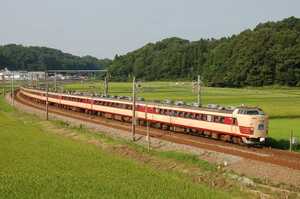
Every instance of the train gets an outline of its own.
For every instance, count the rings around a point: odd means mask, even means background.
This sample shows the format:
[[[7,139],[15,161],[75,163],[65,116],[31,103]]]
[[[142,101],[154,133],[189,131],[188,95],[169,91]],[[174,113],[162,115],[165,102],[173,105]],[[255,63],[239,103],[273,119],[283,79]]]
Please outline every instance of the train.
[[[198,107],[183,105],[178,105],[144,101],[137,100],[135,106],[135,116],[137,124],[142,125],[150,124],[152,127],[177,132],[208,137],[234,143],[250,145],[257,144],[261,145],[265,143],[268,135],[268,115],[261,109],[257,107],[240,106],[234,108]],[[55,92],[48,92],[48,96],[45,91],[34,88],[25,87],[21,87],[19,91],[20,95],[32,101],[45,104],[47,99],[49,104],[58,107],[79,112],[83,112],[92,115],[117,120],[123,122],[132,122],[133,110],[133,102],[129,99],[122,99],[103,97],[86,96],[75,94],[70,94]]]

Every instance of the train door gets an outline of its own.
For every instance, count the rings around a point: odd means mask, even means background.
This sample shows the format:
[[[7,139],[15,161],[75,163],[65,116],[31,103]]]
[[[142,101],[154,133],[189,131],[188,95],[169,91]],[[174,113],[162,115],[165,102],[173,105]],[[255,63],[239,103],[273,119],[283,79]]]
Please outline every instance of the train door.
[[[239,130],[237,123],[237,118],[232,118],[231,131],[232,134],[238,134]]]

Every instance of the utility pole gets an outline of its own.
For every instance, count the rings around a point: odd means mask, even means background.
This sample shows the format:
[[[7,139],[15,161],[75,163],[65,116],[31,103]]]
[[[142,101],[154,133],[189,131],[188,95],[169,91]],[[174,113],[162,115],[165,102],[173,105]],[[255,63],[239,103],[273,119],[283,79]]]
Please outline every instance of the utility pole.
[[[198,97],[197,95],[197,101],[198,107],[201,107],[202,106],[201,97],[201,82],[200,75],[198,75],[197,86],[197,93]]]
[[[3,84],[3,89],[2,87],[3,95],[4,97],[5,95],[5,77],[3,73],[0,77],[1,79],[1,84]]]
[[[57,76],[55,71],[54,76],[54,91],[57,92]]]
[[[49,100],[48,102],[48,93],[49,87],[48,80],[47,75],[48,77],[48,73],[49,72],[45,71],[45,77],[46,91],[46,102],[45,106],[46,110],[46,120],[50,119],[49,118],[48,111]]]
[[[132,106],[132,140],[135,141],[135,132],[136,128],[135,130],[136,124],[136,114],[135,110],[136,106],[136,86],[135,77],[133,77],[132,93],[132,103],[133,101]]]
[[[293,149],[293,130],[291,130],[290,137],[290,149],[288,150],[292,151]]]
[[[39,88],[39,81],[38,83],[39,79],[39,76],[37,72],[36,77],[36,88]]]
[[[146,139],[148,143],[148,153],[150,150],[150,130],[148,116],[148,106],[146,105],[145,113],[145,117],[147,124],[146,122],[147,128],[147,134]]]
[[[30,74],[31,78],[31,86],[33,89],[34,86],[33,84],[34,80],[33,82],[34,77],[33,79],[33,73],[30,73],[31,75]]]
[[[107,97],[108,95],[108,73],[105,77],[104,82],[104,96]]]
[[[12,106],[14,106],[14,72],[12,72],[11,77],[11,94]]]

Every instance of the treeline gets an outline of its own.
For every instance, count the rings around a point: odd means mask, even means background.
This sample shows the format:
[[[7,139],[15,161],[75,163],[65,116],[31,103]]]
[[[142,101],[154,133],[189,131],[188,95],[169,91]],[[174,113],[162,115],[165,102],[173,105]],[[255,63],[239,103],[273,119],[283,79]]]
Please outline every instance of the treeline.
[[[0,46],[0,69],[7,68],[10,70],[42,71],[46,69],[46,68],[50,70],[61,69],[65,70],[72,69],[74,70],[79,69],[84,70],[91,69],[89,70],[98,69],[102,69],[108,66],[111,62],[111,60],[107,59],[100,60],[94,57],[88,56],[81,57],[72,55],[67,53],[63,53],[62,51],[50,48],[42,47],[25,47],[21,45],[10,44],[8,45]]]
[[[140,79],[149,80],[173,80],[184,79],[189,80],[194,79],[200,73],[205,83],[211,86],[226,86],[230,87],[253,86],[259,86],[276,84],[294,86],[300,86],[300,18],[291,17],[278,22],[269,22],[257,25],[253,30],[248,29],[238,34],[227,38],[215,39],[203,39],[192,42],[178,38],[171,38],[163,40],[154,44],[150,43],[140,49],[134,51],[122,56],[116,56],[109,68],[112,75],[116,80],[129,80],[133,74]]]

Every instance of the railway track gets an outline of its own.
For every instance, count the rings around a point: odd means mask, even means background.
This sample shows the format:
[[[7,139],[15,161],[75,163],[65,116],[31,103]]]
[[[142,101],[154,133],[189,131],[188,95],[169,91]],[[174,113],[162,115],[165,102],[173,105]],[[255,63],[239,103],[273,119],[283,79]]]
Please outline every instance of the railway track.
[[[254,148],[236,145],[217,140],[210,139],[203,137],[195,136],[167,131],[159,129],[151,128],[150,136],[156,138],[169,141],[180,144],[190,145],[191,146],[218,152],[233,155],[244,158],[254,160],[286,167],[293,169],[300,170],[300,154],[272,148]],[[106,119],[106,118],[88,115],[87,114],[58,108],[54,106],[49,106],[49,112],[56,114],[89,122],[99,124],[112,128],[118,129],[129,132],[131,131],[131,124],[127,123],[123,123],[118,121]],[[17,101],[22,104],[37,109],[41,110],[45,110],[44,105],[31,102],[25,99],[17,92],[15,96]],[[146,135],[146,128],[142,126],[138,126],[136,129],[136,133],[142,135]]]

